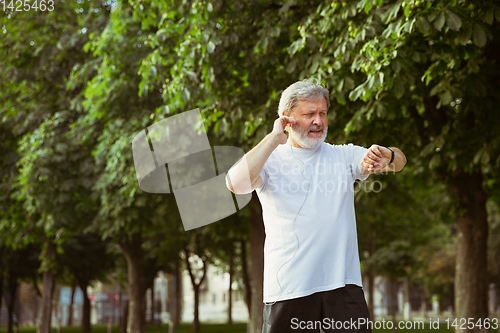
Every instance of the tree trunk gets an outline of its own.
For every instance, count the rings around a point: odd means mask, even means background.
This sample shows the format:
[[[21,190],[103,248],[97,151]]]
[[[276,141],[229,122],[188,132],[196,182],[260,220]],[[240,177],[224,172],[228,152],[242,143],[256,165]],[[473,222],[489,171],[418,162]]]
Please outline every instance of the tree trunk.
[[[368,269],[368,307],[370,315],[371,320],[374,321],[376,320],[375,316],[374,301],[375,289],[374,291],[375,285],[375,271],[373,265],[369,265],[371,266]]]
[[[245,290],[244,299],[247,306],[249,317],[250,317],[251,310],[251,306],[252,294],[250,280],[248,270],[247,250],[246,247],[247,245],[245,240],[241,239],[240,241],[241,249],[242,272],[243,277],[243,281]]]
[[[46,269],[43,273],[43,288],[42,301],[40,313],[40,318],[37,329],[37,333],[51,333],[52,302],[52,296],[55,285],[55,280],[54,275],[50,269],[50,263],[52,263],[54,259],[56,251],[55,245],[51,241],[47,241],[47,243],[44,255],[45,256],[44,260],[49,264],[46,265]]]
[[[90,302],[87,291],[88,283],[87,281],[80,281],[79,284],[81,291],[82,289],[83,299],[83,308],[82,312],[81,329],[82,333],[86,333],[91,332],[90,313],[91,309]]]
[[[376,274],[374,264],[370,262],[368,269],[368,306],[369,312],[371,316],[371,321],[376,321],[375,314],[374,296],[375,294],[375,276]],[[375,251],[375,231],[373,226],[371,224],[370,228],[369,239],[369,252],[370,258]]]
[[[499,312],[500,310],[500,257],[497,252],[497,254],[494,257],[494,262],[496,267],[497,275],[497,308]],[[499,329],[500,331],[500,326]]]
[[[151,290],[150,301],[151,301],[150,304],[151,305],[149,311],[150,309],[150,315],[148,324],[154,324],[155,305],[155,296],[154,279],[152,285],[150,289]]]
[[[182,307],[181,309],[182,301],[181,303],[182,297],[182,283],[181,276],[182,278],[179,260],[179,258],[176,258],[175,265],[175,281],[174,279],[175,287],[175,303],[173,307],[174,311],[173,322],[174,327],[176,327],[180,325],[181,319],[181,315]]]
[[[9,274],[8,284],[8,288],[9,298],[7,304],[8,315],[7,332],[10,333],[14,333],[13,329],[14,323],[14,308],[16,299],[16,295],[18,287],[18,283],[17,278],[13,273]],[[20,318],[16,318],[17,322]]]
[[[475,322],[481,319],[488,318],[488,310],[487,306],[488,294],[487,255],[488,228],[486,206],[487,195],[483,189],[483,175],[479,172],[467,174],[460,167],[451,177],[450,188],[459,200],[461,211],[456,217],[457,237],[457,249],[455,277],[455,306],[457,318],[474,318]],[[457,328],[457,333],[474,332],[487,332],[475,326],[473,329],[463,329]]]
[[[390,313],[391,315],[391,319],[394,325],[392,330],[394,333],[397,332],[396,317],[396,316],[398,309],[398,303],[397,292],[398,290],[397,286],[397,282],[392,280],[388,283],[390,283],[391,307]]]
[[[197,282],[190,263],[189,261],[190,253],[186,245],[184,249],[185,257],[185,261],[188,272],[192,283],[194,294],[194,317],[192,325],[192,332],[199,332],[200,328],[199,319],[199,292],[200,286],[203,282],[206,277],[207,269],[207,265],[206,261],[202,259],[203,266],[202,269],[202,276],[198,282]]]
[[[76,281],[73,281],[71,287],[71,298],[69,307],[68,312],[68,318],[67,325],[69,326],[73,326],[73,322],[74,302],[74,296],[76,291],[76,287],[77,287]]]
[[[251,286],[252,294],[250,320],[250,333],[261,333],[263,325],[263,311],[264,307],[263,298],[263,280],[264,258],[264,250],[265,232],[260,204],[257,204],[258,209],[252,209],[250,241],[251,263]],[[256,196],[254,191],[254,200],[258,202],[255,198]]]
[[[129,301],[126,301],[124,307],[124,312],[120,322],[120,333],[126,333],[127,331],[128,316],[129,310]]]
[[[229,277],[228,300],[228,313],[227,324],[231,324],[233,323],[232,316],[232,289],[233,271],[234,253],[234,249],[232,246],[230,251],[231,251],[229,255],[229,273],[228,271]]]
[[[156,290],[155,285],[156,277],[153,278],[152,287],[152,298],[151,296],[152,301],[152,305],[151,309],[152,313],[152,323],[154,324],[156,319],[155,318],[156,313],[158,315],[157,324],[160,325],[161,311],[161,300],[156,298]]]
[[[396,282],[390,279],[386,279],[388,280],[385,280],[385,291],[384,296],[387,300],[386,305],[387,303],[387,313],[394,325],[393,326],[392,332],[396,332],[396,328],[395,328],[397,325],[396,321],[397,303],[397,295]]]
[[[0,309],[2,308],[2,304],[3,286],[3,282],[4,277],[3,270],[3,265],[0,264]],[[5,247],[5,245],[3,244],[1,245],[0,246],[0,263],[2,263],[3,255]]]
[[[403,284],[403,310],[404,320],[408,321],[411,320],[411,312],[410,293],[409,278],[405,276]]]
[[[420,292],[420,296],[421,304],[422,314],[424,319],[427,318],[427,306],[426,297],[425,293],[423,289],[421,289]]]
[[[199,300],[200,286],[199,284],[197,285],[193,285],[194,295],[194,317],[191,331],[194,332],[198,332],[200,331],[199,314]]]
[[[144,258],[142,246],[142,237],[140,233],[136,233],[123,241],[120,244],[121,249],[127,262],[127,274],[129,297],[129,304],[127,328],[127,333],[145,333],[145,325],[144,316],[146,308],[145,299],[145,290],[146,292],[144,277]]]

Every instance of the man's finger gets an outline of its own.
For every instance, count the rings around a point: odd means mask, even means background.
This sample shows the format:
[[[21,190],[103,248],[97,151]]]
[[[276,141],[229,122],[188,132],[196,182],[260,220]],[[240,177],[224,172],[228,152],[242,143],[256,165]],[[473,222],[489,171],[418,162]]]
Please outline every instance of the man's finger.
[[[383,156],[380,151],[378,145],[373,145],[370,149],[372,153],[373,153],[377,156],[379,157],[383,157]]]
[[[375,159],[374,159],[367,155],[365,155],[365,157],[363,159],[364,162],[368,164],[375,165],[379,164],[377,163],[379,162]]]
[[[294,124],[296,123],[295,119],[292,118],[287,116],[283,116],[282,118],[281,116],[282,121],[285,121],[285,125],[287,123]]]
[[[379,157],[372,152],[371,151],[367,151],[367,154],[366,155],[370,157],[372,160],[376,161],[380,161],[380,157]]]
[[[368,160],[363,160],[364,166],[367,168],[371,168],[369,169],[376,168],[377,168],[381,166],[379,163]]]

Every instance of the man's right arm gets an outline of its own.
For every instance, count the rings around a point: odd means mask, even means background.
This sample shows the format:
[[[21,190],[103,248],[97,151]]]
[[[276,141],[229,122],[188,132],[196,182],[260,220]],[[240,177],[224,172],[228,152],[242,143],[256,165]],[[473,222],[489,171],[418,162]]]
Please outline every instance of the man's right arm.
[[[251,150],[228,171],[228,177],[227,188],[236,194],[245,194],[251,192],[262,184],[262,180],[260,175],[265,163],[271,154],[276,148],[278,145],[287,143],[287,138],[283,131],[288,124],[294,124],[295,120],[289,117],[283,116],[275,120],[273,131],[269,134],[256,146]]]

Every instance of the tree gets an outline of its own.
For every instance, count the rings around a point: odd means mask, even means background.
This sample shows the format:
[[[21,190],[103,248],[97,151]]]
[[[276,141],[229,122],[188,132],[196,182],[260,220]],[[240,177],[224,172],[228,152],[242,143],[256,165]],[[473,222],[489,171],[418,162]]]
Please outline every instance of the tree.
[[[199,313],[199,305],[200,287],[205,279],[207,271],[208,264],[204,246],[199,244],[201,237],[195,233],[192,238],[191,244],[186,243],[184,249],[184,259],[187,271],[188,271],[194,292],[194,317],[191,330],[193,332],[200,332]]]
[[[225,129],[223,138],[252,144],[264,135],[280,92],[277,88],[309,76],[317,77],[331,87],[331,108],[329,120],[341,126],[333,126],[329,139],[341,142],[347,139],[362,142],[393,142],[414,158],[409,162],[428,177],[441,180],[453,195],[457,208],[456,223],[458,236],[455,287],[457,316],[465,318],[486,318],[486,272],[487,216],[485,207],[487,192],[483,187],[483,180],[493,177],[492,170],[498,162],[490,157],[498,155],[499,141],[496,135],[499,119],[494,111],[498,96],[493,92],[498,82],[497,54],[498,36],[497,4],[490,2],[446,1],[418,2],[360,0],[353,2],[289,2],[283,5],[252,3],[252,10],[246,10],[249,3],[209,5],[202,1],[185,4],[193,15],[177,24],[175,12],[160,22],[150,44],[154,49],[142,64],[143,86],[148,87],[166,81],[164,95],[177,110],[198,103],[203,106],[208,118]],[[166,77],[147,75],[152,66],[163,68],[155,59],[164,59]],[[236,8],[247,15],[230,15]],[[184,29],[183,34],[175,34],[174,26]],[[161,41],[168,41],[170,47],[162,49]],[[196,79],[204,78],[202,89]],[[228,109],[237,110],[232,114],[223,113]]]
[[[326,80],[338,90],[334,93],[338,103],[351,112],[352,116],[345,128],[346,133],[357,132],[364,137],[383,138],[382,129],[389,128],[391,134],[409,154],[420,158],[411,162],[433,170],[431,176],[440,179],[447,185],[460,209],[456,217],[457,235],[458,239],[455,284],[456,317],[480,319],[487,317],[486,245],[487,241],[486,201],[487,193],[483,186],[484,180],[490,177],[492,168],[497,162],[489,157],[498,155],[498,137],[494,134],[500,120],[493,112],[498,96],[491,93],[498,82],[498,69],[494,64],[498,58],[498,23],[492,14],[499,9],[494,3],[457,1],[407,2],[358,1],[354,3],[323,4],[304,27],[304,39],[323,37],[313,52],[318,51],[317,62],[310,56],[310,72]],[[301,49],[302,54],[312,48],[307,46]],[[352,102],[346,102],[347,93]]]
[[[74,120],[69,136],[94,156],[86,165],[99,173],[92,189],[99,193],[100,209],[92,229],[119,242],[129,264],[130,288],[135,303],[131,308],[129,332],[142,332],[141,315],[143,287],[136,277],[142,266],[144,245],[161,217],[176,211],[174,203],[144,194],[138,189],[131,163],[130,144],[135,134],[156,121],[195,107],[202,109],[207,128],[217,143],[237,145],[247,150],[269,132],[281,90],[298,79],[313,76],[328,84],[331,92],[330,129],[329,142],[357,141],[361,144],[384,142],[399,145],[411,158],[410,163],[425,177],[441,180],[454,193],[458,241],[456,269],[456,291],[457,317],[485,318],[486,312],[486,244],[487,230],[485,201],[495,180],[499,141],[495,133],[499,120],[494,112],[498,97],[492,93],[497,85],[498,9],[494,2],[440,0],[431,2],[366,0],[330,2],[291,1],[281,4],[257,1],[238,2],[178,1],[151,0],[139,3],[119,4],[113,12],[104,31],[89,27],[90,42],[84,48],[93,52],[91,58],[64,63],[64,75],[53,66],[55,76],[43,76],[45,66],[28,67],[41,62],[31,52],[28,40],[6,20],[7,40],[2,46],[16,51],[14,56],[3,52],[2,82],[17,82],[2,91],[2,116],[19,121],[19,136],[32,131],[30,138],[52,139],[53,145],[45,144],[41,152],[48,153],[62,141],[57,140],[70,120]],[[264,234],[260,210],[248,208],[252,213],[250,239],[252,258],[252,333],[262,328],[262,250]],[[73,108],[59,106],[48,92],[49,83],[64,82],[68,68],[74,68],[69,85]],[[54,34],[39,33],[34,45],[50,44],[56,53]],[[36,221],[52,222],[50,210],[36,210]],[[27,205],[48,193],[43,189],[25,198]],[[30,166],[29,141],[24,141],[24,165]],[[35,92],[43,108],[35,108],[30,90]],[[178,217],[169,218],[168,224],[179,226]],[[65,109],[77,110],[78,114],[58,112]],[[43,156],[35,154],[37,161],[43,161]]]
[[[84,46],[93,59],[76,67],[68,83],[69,90],[85,87],[73,100],[74,104],[81,107],[82,114],[71,130],[71,135],[77,143],[89,146],[93,157],[92,165],[97,172],[97,177],[92,187],[98,194],[100,205],[96,216],[88,230],[98,233],[104,238],[109,238],[119,246],[127,262],[128,289],[130,297],[128,315],[127,332],[134,333],[145,332],[145,294],[148,284],[153,279],[143,276],[148,264],[147,240],[154,239],[160,231],[165,233],[180,226],[180,219],[173,198],[145,193],[139,188],[134,167],[131,146],[134,137],[154,122],[156,108],[162,104],[161,95],[138,96],[137,91],[140,78],[137,74],[139,63],[146,53],[143,47],[149,33],[147,27],[141,27],[126,4],[119,4],[112,13],[105,30],[91,35],[91,40]]]
[[[14,314],[19,285],[21,281],[28,281],[36,274],[40,264],[38,257],[40,253],[40,250],[36,244],[30,244],[18,249],[6,248],[4,253],[5,257],[3,267],[4,273],[6,277],[7,287],[6,293],[3,294],[6,305],[8,311],[7,330],[8,333],[13,333],[14,315],[17,315],[17,328],[19,325],[19,313]]]
[[[58,4],[58,10],[22,11],[10,10],[2,17],[3,35],[1,46],[1,99],[0,112],[2,116],[2,123],[7,125],[13,137],[11,145],[15,146],[18,155],[12,166],[17,162],[21,165],[20,174],[13,183],[20,201],[16,205],[23,205],[24,219],[16,219],[15,230],[9,237],[28,243],[37,238],[46,243],[43,251],[44,259],[42,263],[43,283],[42,313],[38,331],[44,333],[49,332],[51,325],[52,293],[54,285],[54,258],[56,250],[55,239],[60,237],[75,206],[85,209],[86,200],[79,200],[89,192],[85,190],[86,178],[81,176],[75,184],[68,178],[75,169],[70,161],[63,158],[71,149],[65,141],[64,134],[75,116],[71,111],[65,82],[75,63],[84,59],[83,45],[86,39],[86,30],[92,31],[100,22],[94,19],[100,15],[87,3],[80,4],[76,1],[68,1]]]
[[[87,233],[73,236],[69,239],[65,241],[61,247],[62,253],[56,255],[57,262],[68,268],[82,291],[83,295],[83,307],[81,325],[82,332],[86,333],[91,331],[90,318],[90,300],[87,293],[88,287],[93,280],[104,280],[108,272],[113,269],[115,260],[114,256],[107,251],[108,244],[101,239],[99,235]]]

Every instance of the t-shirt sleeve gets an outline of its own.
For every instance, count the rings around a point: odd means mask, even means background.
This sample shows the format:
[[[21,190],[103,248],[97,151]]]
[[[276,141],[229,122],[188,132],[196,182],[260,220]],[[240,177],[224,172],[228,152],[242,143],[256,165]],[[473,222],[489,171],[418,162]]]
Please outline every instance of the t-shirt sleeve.
[[[357,179],[362,180],[366,180],[370,174],[363,175],[361,174],[363,167],[362,169],[361,163],[365,154],[368,149],[357,145],[349,144],[348,147],[348,154],[351,167],[351,171],[353,176],[353,180]]]
[[[266,162],[260,174],[260,176],[262,180],[262,184],[258,187],[255,189],[262,192],[265,188],[269,177],[267,170],[267,162]]]

